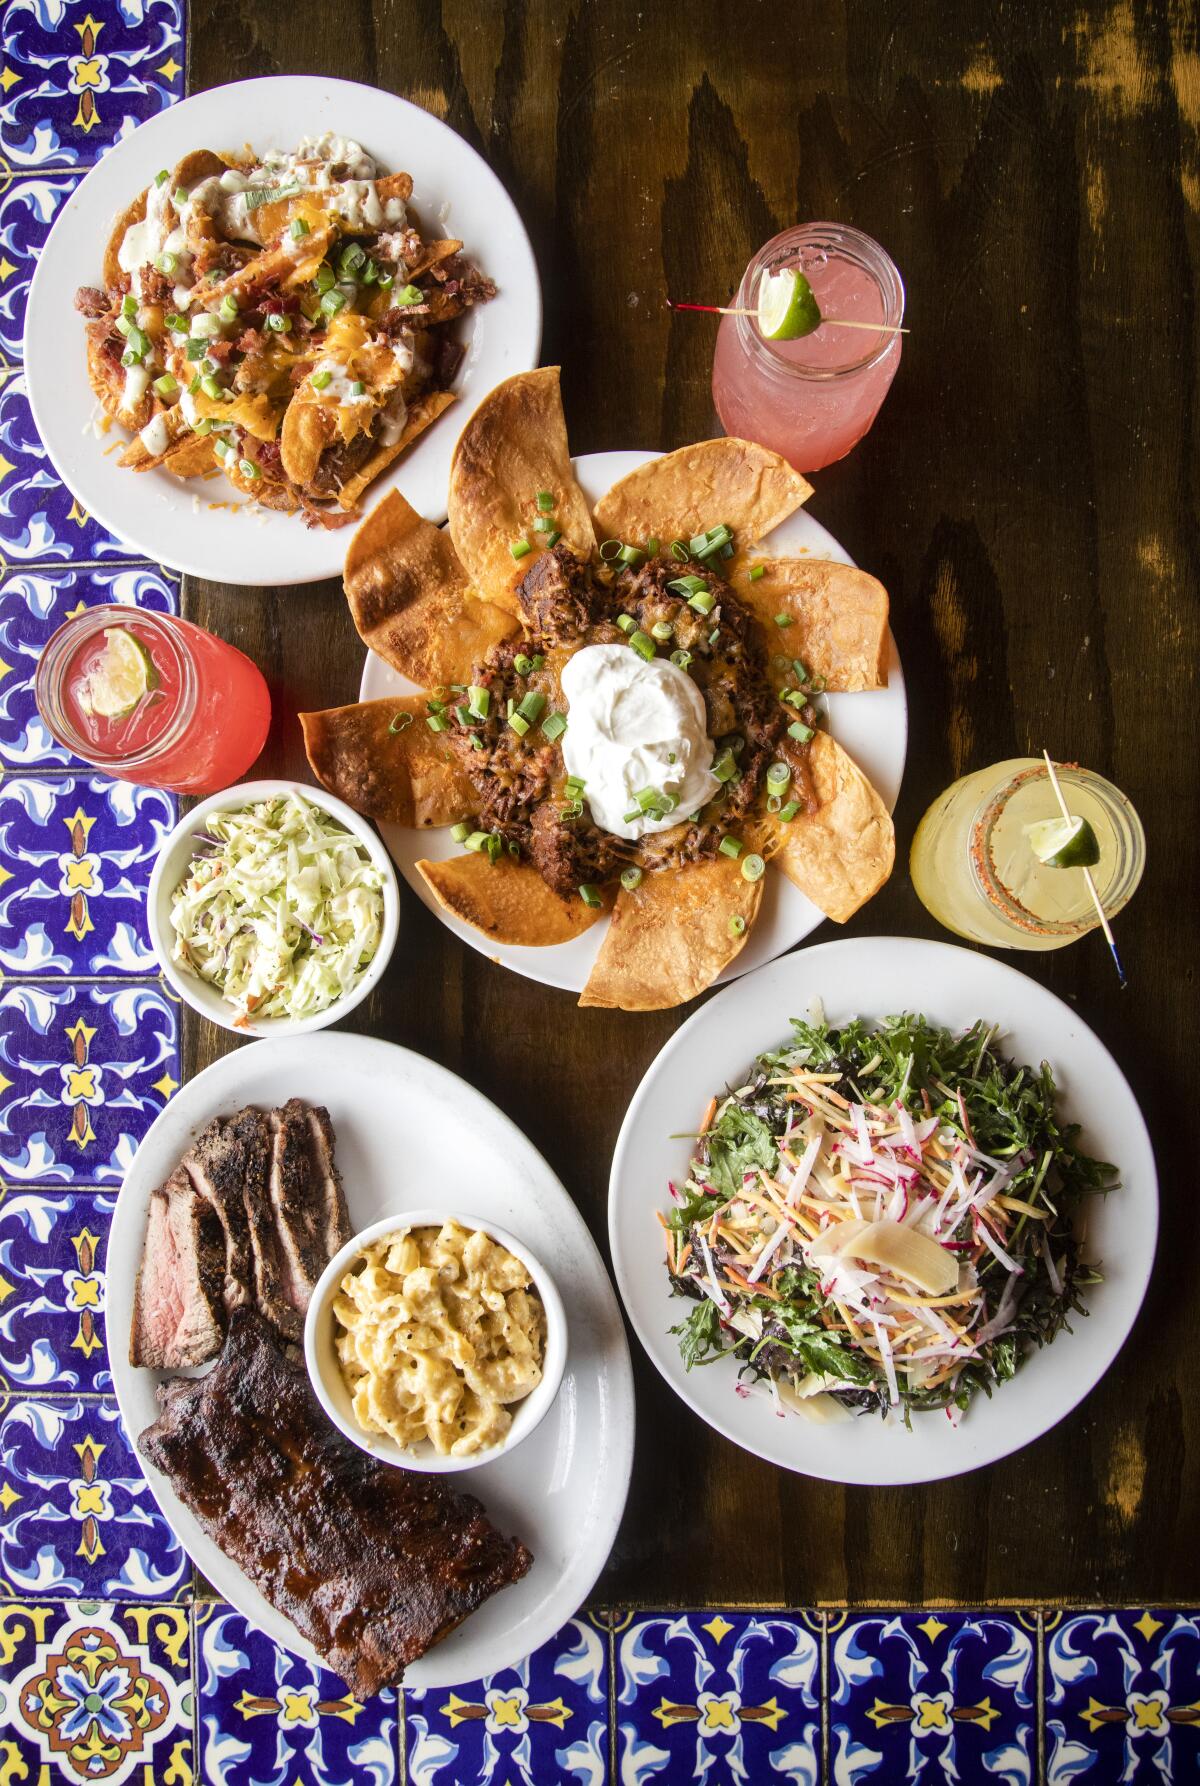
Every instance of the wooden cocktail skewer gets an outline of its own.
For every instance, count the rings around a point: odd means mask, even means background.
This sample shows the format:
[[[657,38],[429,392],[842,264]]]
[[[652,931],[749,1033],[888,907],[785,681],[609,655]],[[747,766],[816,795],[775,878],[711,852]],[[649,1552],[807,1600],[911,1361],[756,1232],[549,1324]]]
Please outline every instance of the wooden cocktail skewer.
[[[845,319],[837,319],[822,314],[819,326],[829,325],[879,333],[910,333],[907,327]],[[723,307],[674,301],[667,299],[668,305],[671,309],[694,311],[715,314],[757,317],[758,312],[747,308]]]
[[[1090,868],[1085,866],[1082,870],[1089,893],[1096,910],[1100,924],[1118,972],[1120,986],[1124,988],[1128,982],[1111,927],[1097,891]],[[1044,750],[1043,754],[1049,778],[1060,808],[1062,817],[1069,822],[1075,815],[1071,814],[1059,783],[1054,765],[1048,752]]]

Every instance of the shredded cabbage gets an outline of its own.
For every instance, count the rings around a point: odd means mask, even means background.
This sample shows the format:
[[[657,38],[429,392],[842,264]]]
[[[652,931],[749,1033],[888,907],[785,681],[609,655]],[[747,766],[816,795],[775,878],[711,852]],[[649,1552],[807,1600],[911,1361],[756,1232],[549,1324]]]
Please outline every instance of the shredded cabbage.
[[[208,817],[207,825],[214,847],[196,852],[172,898],[173,960],[187,972],[218,987],[243,1022],[253,1017],[304,1017],[318,1013],[349,993],[373,959],[382,936],[383,876],[359,840],[317,806],[294,793]]]

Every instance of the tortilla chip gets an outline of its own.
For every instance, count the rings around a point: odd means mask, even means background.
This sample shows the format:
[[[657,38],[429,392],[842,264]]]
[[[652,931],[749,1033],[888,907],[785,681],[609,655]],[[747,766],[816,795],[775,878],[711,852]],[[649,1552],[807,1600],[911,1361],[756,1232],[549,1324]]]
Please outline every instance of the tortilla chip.
[[[482,853],[471,852],[444,862],[418,861],[417,867],[442,908],[498,943],[527,947],[549,947],[569,941],[589,928],[603,913],[603,907],[588,907],[581,898],[566,900],[551,890],[532,864],[503,856],[493,863]]]
[[[174,167],[171,178],[172,193],[182,188],[186,192],[204,180],[221,176],[231,164],[216,152],[206,149],[197,149],[188,152]]]
[[[406,204],[411,197],[413,186],[412,176],[406,172],[396,172],[376,179],[376,191],[379,199],[383,203],[392,198],[398,198]]]
[[[457,400],[454,392],[438,390],[429,392],[409,405],[404,426],[397,440],[390,444],[378,447],[356,474],[343,485],[337,499],[343,508],[353,509],[364,490],[427,428]]]
[[[144,190],[114,220],[104,252],[102,267],[104,286],[110,294],[119,287],[126,276],[119,262],[119,252],[128,228],[145,220],[147,205],[147,194]]]
[[[182,478],[195,476],[211,467],[215,461],[211,437],[195,434],[190,428],[180,408],[176,407],[165,412],[169,443],[161,453],[151,453],[138,433],[128,444],[118,458],[118,465],[141,472],[161,467]]]
[[[172,475],[182,479],[188,479],[201,475],[216,464],[212,437],[189,432],[169,449],[162,462],[162,467]]]
[[[343,583],[351,615],[362,641],[402,675],[423,688],[470,682],[472,669],[481,662],[489,649],[516,629],[516,621],[503,610],[472,595],[448,533],[419,516],[399,491],[391,490],[356,530],[346,560]]]
[[[828,733],[818,729],[808,747],[808,769],[819,805],[815,813],[799,813],[789,824],[765,814],[764,822],[774,826],[779,840],[775,858],[785,874],[829,919],[843,923],[881,888],[891,874],[894,861],[894,832],[890,814],[869,781]]]
[[[682,1004],[705,990],[743,947],[757,915],[762,895],[762,880],[747,882],[738,863],[722,856],[714,861],[688,864],[680,868],[647,874],[633,892],[622,890],[615,903],[611,923],[578,1004],[634,1011],[667,1009]],[[736,914],[744,919],[744,930],[731,936],[729,919]]]
[[[533,528],[539,491],[549,491],[554,499],[553,522],[565,542],[583,555],[595,550],[595,538],[586,502],[573,474],[560,393],[559,367],[547,367],[507,379],[487,396],[464,428],[453,457],[448,498],[449,526],[457,552],[471,582],[482,596],[513,613],[519,612],[514,586],[531,566],[529,557],[514,560],[510,546],[520,537],[536,543],[541,537]]]
[[[638,544],[653,536],[665,542],[677,538],[685,539],[723,522],[730,526],[742,547],[760,540],[811,496],[811,486],[784,458],[755,443],[722,436],[682,448],[648,462],[618,481],[596,505],[595,518],[600,537],[613,537]]]
[[[423,244],[422,252],[415,261],[406,262],[405,271],[409,282],[435,265],[459,252],[463,246],[463,241],[452,239],[442,239]]]
[[[859,692],[887,687],[889,595],[880,582],[857,568],[830,561],[807,559],[755,559],[742,561],[730,578],[741,601],[758,617],[768,636],[769,653],[802,660],[812,673],[824,677],[828,692]],[[772,678],[780,686],[790,673],[773,665]],[[776,615],[791,615],[793,625],[781,628],[776,623]],[[750,568],[761,569],[762,575],[750,581]]]
[[[301,487],[307,486],[315,475],[322,453],[334,440],[337,434],[336,412],[333,406],[294,399],[287,408],[279,435],[280,458],[286,475]]]
[[[227,295],[247,296],[277,281],[286,290],[308,283],[314,276],[335,236],[334,225],[328,224],[323,228],[313,228],[305,242],[305,253],[298,257],[282,244],[266,247],[234,271],[213,284],[204,284],[197,289],[204,306],[211,309]]]
[[[479,798],[449,745],[426,725],[427,698],[421,693],[299,715],[309,763],[319,783],[359,812],[381,821],[417,828],[455,823],[476,810]],[[412,715],[412,723],[397,732],[390,730],[398,715]]]

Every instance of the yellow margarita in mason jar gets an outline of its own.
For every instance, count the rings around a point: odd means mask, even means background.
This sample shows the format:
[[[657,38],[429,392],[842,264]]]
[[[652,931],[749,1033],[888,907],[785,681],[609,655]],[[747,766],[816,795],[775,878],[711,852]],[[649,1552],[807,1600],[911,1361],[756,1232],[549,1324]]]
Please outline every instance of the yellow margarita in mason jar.
[[[1145,866],[1145,839],[1135,808],[1115,786],[1089,770],[1059,765],[1055,773],[1068,809],[1090,847],[1083,855],[1066,847],[1062,866],[1048,856],[1043,840],[1052,826],[1063,824],[1061,807],[1044,760],[1026,757],[1007,760],[959,779],[933,802],[918,827],[911,849],[910,872],[918,896],[937,921],[966,938],[996,947],[1041,951],[1062,947],[1100,925],[1083,866],[1087,866],[1106,917],[1110,919],[1133,897]]]

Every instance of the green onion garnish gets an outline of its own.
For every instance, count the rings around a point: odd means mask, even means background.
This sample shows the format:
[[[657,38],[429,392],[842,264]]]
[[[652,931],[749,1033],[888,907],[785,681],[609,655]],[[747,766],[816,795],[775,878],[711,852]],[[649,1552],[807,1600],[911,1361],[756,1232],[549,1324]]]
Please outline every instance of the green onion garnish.
[[[682,670],[686,670],[693,660],[693,656],[688,650],[678,649],[671,653],[670,662]]]
[[[353,276],[365,263],[367,259],[365,250],[359,244],[352,242],[344,246],[339,257],[339,271],[346,277]]]
[[[222,396],[222,388],[216,377],[210,374],[205,374],[200,381],[200,390],[214,402]]]
[[[601,558],[607,563],[615,562],[623,549],[623,541],[609,538],[602,542],[599,549]]]
[[[192,431],[198,435],[204,436],[212,432],[215,425],[211,418],[201,418],[191,425]]]
[[[534,518],[533,525],[534,530],[542,534],[554,532],[554,520],[550,516],[539,514]]]
[[[478,685],[471,685],[468,689],[468,705],[472,714],[481,719],[487,717],[490,709],[490,691],[485,687]]]
[[[644,559],[645,553],[638,547],[631,545],[622,545],[617,556],[618,561],[630,567],[634,567]]]
[[[797,720],[788,727],[788,735],[800,743],[807,743],[814,737],[814,729]]]
[[[709,589],[693,593],[689,598],[689,605],[697,612],[706,616],[711,613],[715,605],[715,598]]]
[[[311,385],[318,390],[323,390],[331,383],[332,373],[326,370],[314,371],[311,377]]]
[[[409,306],[424,302],[424,294],[421,289],[414,284],[408,283],[395,293],[394,302],[404,306]]]
[[[165,373],[153,381],[153,389],[158,395],[166,397],[175,393],[179,388],[176,379],[169,373]]]
[[[339,290],[332,289],[325,292],[320,301],[320,311],[330,319],[346,307],[348,301],[344,293]]]
[[[780,761],[775,761],[767,770],[766,779],[768,787],[778,791],[787,787],[792,777],[792,771],[787,763]]]
[[[513,666],[517,673],[523,676],[528,675],[532,669],[532,661],[528,656],[522,653],[517,653],[513,661]]]
[[[465,843],[467,839],[472,833],[471,823],[463,821],[455,824],[450,828],[450,834],[453,840],[458,843]]]
[[[290,235],[293,240],[300,240],[310,235],[310,226],[304,219],[299,217],[292,220],[290,227]]]
[[[378,284],[381,290],[387,290],[391,289],[394,283],[394,274],[380,271],[378,275]]]
[[[793,617],[789,614],[781,612],[774,615],[774,622],[777,627],[782,628],[790,627],[793,623]]]
[[[765,573],[765,567],[761,565],[755,565],[750,568],[749,573],[749,580],[753,581],[761,579]]]
[[[189,330],[189,323],[187,317],[177,312],[170,312],[165,317],[165,324],[171,332],[176,333],[187,334]]]
[[[360,380],[356,380],[351,383],[350,390],[350,395],[356,397],[364,396],[366,387],[364,381]]]
[[[184,345],[185,358],[190,361],[202,360],[207,352],[207,341],[202,338],[189,338]]]
[[[643,789],[635,796],[639,812],[643,814],[651,812],[659,806],[659,796],[657,791],[653,789]]]
[[[492,834],[484,831],[470,831],[464,840],[466,849],[476,853],[481,853],[487,850]]]
[[[744,858],[741,864],[742,877],[751,883],[761,878],[765,868],[765,864],[761,855],[751,853]]]
[[[707,533],[692,537],[688,543],[689,556],[698,556],[707,546],[709,542]]]
[[[651,557],[657,554],[660,546],[660,542],[658,538],[653,536],[646,540],[645,550],[646,554]]]
[[[620,877],[621,885],[625,891],[631,892],[636,889],[643,879],[643,872],[641,868],[632,865],[623,871]]]
[[[515,711],[508,716],[507,722],[509,727],[519,736],[525,736],[530,728],[530,722],[518,712]]]
[[[547,548],[553,547],[561,537],[560,531],[555,529],[546,536],[544,543]]]
[[[529,690],[517,705],[517,713],[530,723],[537,723],[541,716],[547,704],[545,695],[535,690]]]
[[[430,730],[436,733],[445,732],[449,727],[449,723],[443,712],[431,712],[428,716],[426,722]]]
[[[322,263],[317,269],[313,282],[319,294],[323,294],[331,290],[336,283],[336,277],[333,268],[327,263]]]
[[[643,815],[638,807],[634,807],[624,814],[623,821],[626,825],[639,821]]]
[[[162,169],[155,175],[155,184],[158,188],[164,185],[170,176],[168,169]]]
[[[400,711],[393,719],[389,726],[389,733],[394,735],[408,728],[413,722],[414,717],[411,713]]]
[[[519,560],[531,552],[531,545],[528,539],[521,537],[510,543],[510,553],[515,560]]]
[[[685,597],[689,597],[694,594],[707,592],[708,585],[705,579],[695,574],[690,574],[679,578],[671,580],[667,585],[668,589]]]
[[[624,633],[629,634],[637,629],[637,623],[633,616],[624,613],[618,616],[616,623],[619,629]]]
[[[543,490],[536,493],[536,505],[540,512],[549,513],[554,509],[555,499],[551,491]]]
[[[283,313],[269,313],[265,318],[265,327],[273,332],[286,333],[290,332],[293,326],[291,317]]]
[[[545,665],[545,658],[540,654],[534,654],[532,658],[532,667],[533,671],[541,671]]]
[[[654,638],[662,642],[668,640],[673,636],[674,628],[670,622],[664,621],[654,622],[650,629]]]
[[[731,836],[725,836],[719,844],[719,851],[726,856],[736,860],[741,854],[744,846],[739,840]]]
[[[132,294],[126,294],[122,300],[121,313],[122,317],[130,319],[136,318],[138,307],[137,301]]]
[[[792,668],[798,682],[803,685],[807,685],[809,681],[810,672],[802,660],[792,660]]]
[[[122,365],[126,367],[133,367],[141,364],[144,356],[131,349],[126,349],[121,358]]]
[[[173,195],[173,201],[177,210],[186,206],[188,202],[188,193],[181,187],[177,187]]]
[[[222,298],[217,312],[224,322],[233,322],[239,314],[239,308],[236,298],[231,294],[227,294]]]
[[[652,660],[656,654],[656,646],[654,640],[643,631],[639,629],[629,634],[629,643],[642,659],[646,661]]]
[[[735,913],[730,916],[727,927],[728,933],[732,938],[744,934],[746,926],[745,918],[740,914]]]
[[[672,557],[679,562],[686,562],[690,555],[686,543],[677,539],[671,543],[670,550]]]
[[[544,721],[541,728],[543,736],[550,742],[555,742],[567,731],[567,720],[561,713],[553,712]]]
[[[794,800],[790,800],[781,807],[779,817],[784,822],[791,822],[800,810],[800,803]]]
[[[568,802],[561,810],[561,816],[564,821],[571,822],[582,816],[584,810],[583,801],[577,798]]]
[[[239,463],[239,469],[244,477],[254,481],[262,475],[256,463],[246,458],[240,458]]]
[[[713,763],[711,773],[719,782],[726,783],[736,779],[739,772],[737,763],[731,750],[725,749]]]
[[[577,799],[583,794],[586,786],[585,779],[574,775],[569,775],[566,780],[565,787],[570,798]]]
[[[167,276],[174,274],[178,265],[178,256],[172,252],[164,251],[157,259],[156,264],[159,271]]]
[[[783,804],[782,795],[775,793],[769,794],[766,802],[767,810],[773,814],[777,814],[782,810]]]
[[[599,908],[602,904],[602,898],[598,888],[590,884],[579,885],[579,894],[584,903],[591,908]]]

